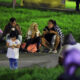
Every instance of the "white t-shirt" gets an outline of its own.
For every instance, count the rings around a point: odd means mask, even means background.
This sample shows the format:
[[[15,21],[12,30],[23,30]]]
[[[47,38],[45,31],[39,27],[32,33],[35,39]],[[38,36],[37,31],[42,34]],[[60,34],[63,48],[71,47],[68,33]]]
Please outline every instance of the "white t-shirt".
[[[27,39],[31,39],[32,32],[33,31],[29,30],[27,35]]]
[[[27,35],[27,39],[31,39],[32,32],[33,31],[29,30]],[[36,36],[39,37],[40,35],[40,31],[39,30],[36,32]]]
[[[8,48],[7,52],[7,56],[8,58],[19,59],[19,48],[13,48],[15,49],[9,48]],[[9,46],[15,45],[16,46],[20,44],[21,44],[19,40],[14,41],[14,42],[10,39],[6,41],[9,43]]]

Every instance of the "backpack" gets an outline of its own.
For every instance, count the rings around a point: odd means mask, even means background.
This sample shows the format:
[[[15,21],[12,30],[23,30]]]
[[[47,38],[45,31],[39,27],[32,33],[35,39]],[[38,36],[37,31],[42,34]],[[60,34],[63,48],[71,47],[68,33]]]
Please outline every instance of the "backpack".
[[[37,50],[37,44],[35,43],[36,44],[31,44],[27,47],[27,51],[33,53],[35,53]]]
[[[37,43],[33,43],[35,44],[30,44],[26,49],[27,51],[31,53],[35,53],[37,50]],[[26,43],[24,43],[26,42],[22,43],[21,48],[23,51],[25,49]],[[41,45],[40,46],[41,48]]]

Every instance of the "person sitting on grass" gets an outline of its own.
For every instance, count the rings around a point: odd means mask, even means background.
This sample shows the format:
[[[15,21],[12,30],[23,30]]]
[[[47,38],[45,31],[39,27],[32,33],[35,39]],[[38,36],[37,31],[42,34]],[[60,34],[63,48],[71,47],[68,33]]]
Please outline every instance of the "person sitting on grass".
[[[15,28],[17,30],[18,34],[18,38],[20,41],[21,43],[22,41],[22,34],[20,26],[17,24],[16,23],[16,19],[14,18],[10,18],[10,19],[9,23],[5,26],[1,39],[3,39],[5,36],[7,41],[9,39],[10,31],[11,33],[11,28]]]
[[[41,41],[40,36],[40,32],[38,28],[38,24],[34,22],[35,23],[32,23],[27,33],[27,40],[25,49],[25,51],[30,44],[34,44],[37,43],[37,52],[41,51],[40,50],[40,45]]]
[[[48,22],[48,26],[45,27],[43,31],[44,38],[46,39],[53,48],[53,50],[48,51],[50,52],[57,53],[57,49],[61,41],[62,44],[63,42],[63,35],[60,28],[56,25],[56,21],[52,20],[49,20]]]
[[[7,54],[7,58],[9,59],[10,69],[13,69],[11,70],[16,69],[18,68],[18,64],[19,54],[20,43],[21,44],[19,40],[18,39],[18,35],[15,30],[15,29],[10,32],[10,37],[9,35],[10,39],[7,40],[6,45],[8,47]]]

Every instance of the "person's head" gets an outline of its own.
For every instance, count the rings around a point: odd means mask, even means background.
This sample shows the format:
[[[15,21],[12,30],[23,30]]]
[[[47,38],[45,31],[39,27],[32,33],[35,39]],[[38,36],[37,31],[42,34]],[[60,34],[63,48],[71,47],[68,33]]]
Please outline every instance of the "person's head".
[[[69,34],[65,36],[63,46],[66,45],[75,45],[77,43],[75,39],[72,34],[71,32],[70,34]]]
[[[36,23],[34,23],[34,30],[37,31],[38,29],[38,24]]]
[[[18,35],[15,29],[16,28],[12,28],[10,34],[10,39],[15,40],[18,38]]]
[[[37,31],[38,29],[38,24],[34,22],[33,24],[32,22],[30,29],[33,31]]]
[[[48,21],[48,28],[50,29],[56,26],[56,21],[51,19],[51,20]]]
[[[16,25],[16,19],[14,18],[10,18],[10,23],[14,28]]]

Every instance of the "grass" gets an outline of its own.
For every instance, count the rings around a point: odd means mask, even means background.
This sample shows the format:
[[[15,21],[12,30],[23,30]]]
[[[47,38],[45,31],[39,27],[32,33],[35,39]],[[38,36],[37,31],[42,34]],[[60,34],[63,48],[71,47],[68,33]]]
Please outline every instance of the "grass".
[[[65,35],[71,32],[72,32],[72,33],[76,39],[76,40],[80,42],[80,13],[75,13],[71,12],[73,13],[67,12],[55,12],[47,11],[33,10],[22,8],[16,8],[15,10],[11,8],[4,7],[0,7],[0,28],[4,29],[4,26],[9,22],[9,18],[14,17],[17,19],[17,24],[18,22],[20,26],[21,26],[23,34],[23,38],[24,38],[29,27],[32,22],[37,22],[39,24],[39,28],[42,34],[43,27],[44,28],[46,26],[49,19],[53,19],[56,20],[56,21],[58,25],[58,27],[59,25],[61,29],[64,34]],[[4,68],[0,68],[0,80],[5,80],[6,77],[6,80],[57,80],[57,77],[64,71],[62,67],[61,66],[57,66],[59,67],[47,69],[45,68],[40,68],[36,67],[32,68],[26,68],[15,71],[12,71],[8,69]],[[72,6],[68,6],[69,3],[66,3],[68,9],[69,8],[73,8]],[[7,1],[11,1],[9,0],[4,0]]]
[[[25,68],[14,71],[12,71],[6,68],[0,68],[0,80],[5,80],[6,77],[6,80],[57,80],[58,76],[62,73],[63,73],[63,68],[60,66],[59,66],[55,68],[51,68],[49,69],[36,67],[30,68]]]
[[[41,34],[43,30],[45,26],[46,26],[49,19],[53,19],[56,20],[57,24],[61,29],[64,34],[65,35],[71,32],[72,32],[72,33],[76,39],[76,40],[80,42],[79,40],[80,38],[80,14],[76,12],[76,13],[71,12],[73,13],[67,12],[56,12],[46,11],[34,10],[23,8],[18,8],[14,9],[5,7],[0,7],[0,17],[1,15],[0,22],[0,28],[4,29],[4,26],[9,22],[9,18],[14,17],[17,19],[17,23],[21,26],[23,34],[23,38],[24,38],[29,27],[32,23],[33,22],[37,22],[39,24],[39,28],[41,32]]]
[[[57,80],[58,77],[64,72],[64,68],[62,66],[58,66],[54,68],[48,68],[50,69],[37,67],[29,68],[24,68],[16,70],[11,70],[7,68],[0,68],[0,80],[5,80],[6,77],[6,80]],[[78,69],[75,74],[76,76],[80,76],[80,69]]]

